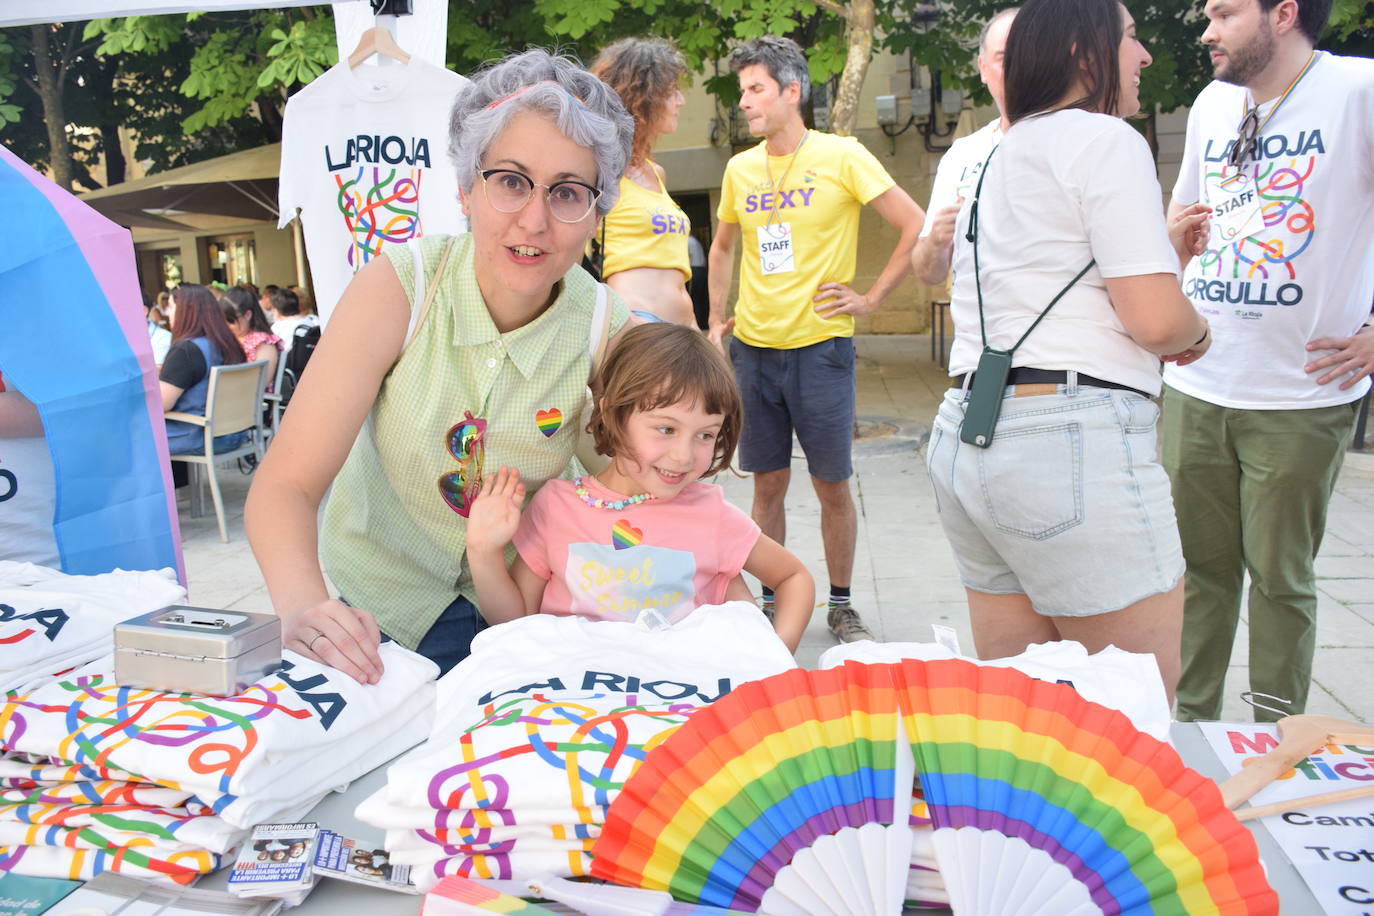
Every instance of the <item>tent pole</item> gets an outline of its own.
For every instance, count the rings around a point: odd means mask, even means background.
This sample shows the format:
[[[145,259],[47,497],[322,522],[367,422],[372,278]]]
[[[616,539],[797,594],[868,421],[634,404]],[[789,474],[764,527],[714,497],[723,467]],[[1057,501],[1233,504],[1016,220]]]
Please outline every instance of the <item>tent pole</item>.
[[[291,221],[295,256],[297,285],[308,291],[314,293],[310,286],[308,272],[306,268],[306,261],[304,243],[300,217]]]

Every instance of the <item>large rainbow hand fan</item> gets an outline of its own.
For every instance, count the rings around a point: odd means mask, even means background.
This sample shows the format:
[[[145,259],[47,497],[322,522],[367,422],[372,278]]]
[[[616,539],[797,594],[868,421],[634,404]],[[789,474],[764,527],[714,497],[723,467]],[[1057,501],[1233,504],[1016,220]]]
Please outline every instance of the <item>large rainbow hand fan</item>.
[[[1279,912],[1250,834],[1225,807],[1215,784],[1186,767],[1171,747],[1135,729],[1123,714],[1082,699],[1069,685],[1035,680],[1013,669],[985,667],[958,659],[874,665],[853,663],[819,672],[795,671],[743,685],[693,717],[646,759],[610,808],[593,853],[592,875],[617,882],[666,890],[685,899],[775,914],[898,913],[888,896],[863,905],[832,886],[849,881],[853,862],[866,862],[865,879],[877,886],[872,864],[881,859],[905,884],[911,846],[898,864],[888,864],[883,851],[864,852],[861,823],[891,824],[887,783],[866,803],[847,795],[810,792],[814,773],[840,772],[862,758],[870,772],[902,778],[903,764],[915,767],[933,825],[934,854],[956,913],[994,916],[1092,913],[1271,914]],[[807,827],[786,832],[788,817]]]
[[[668,891],[680,899],[780,916],[814,913],[850,913],[863,916],[901,911],[911,858],[910,817],[913,771],[891,678],[874,668],[879,676],[870,680],[864,670],[792,671],[743,685],[740,700],[715,703],[695,713],[682,728],[694,726],[689,740],[670,739],[649,754],[608,811],[605,828],[593,851],[592,875],[617,882]]]

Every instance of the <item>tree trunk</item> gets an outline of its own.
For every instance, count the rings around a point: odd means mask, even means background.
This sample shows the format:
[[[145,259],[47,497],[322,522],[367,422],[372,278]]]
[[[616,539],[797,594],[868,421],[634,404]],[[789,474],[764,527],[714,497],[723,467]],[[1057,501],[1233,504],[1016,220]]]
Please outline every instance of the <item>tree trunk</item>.
[[[1157,129],[1157,108],[1150,111],[1144,122],[1144,133],[1153,157],[1158,167],[1159,156],[1159,143]]]
[[[855,126],[861,93],[872,54],[875,26],[875,13],[874,0],[850,0],[846,13],[847,57],[831,112],[830,123],[832,132],[841,136],[850,136]]]
[[[268,136],[272,142],[281,142],[284,122],[283,113],[285,100],[282,101],[283,108],[277,107],[275,98],[264,95],[256,99],[255,103],[260,120],[263,124]]]
[[[107,99],[106,106],[112,113],[98,127],[101,137],[101,146],[104,157],[106,186],[122,183],[127,177],[127,164],[121,143],[118,126],[120,109],[116,99],[122,90],[119,74],[119,58],[113,55],[107,58],[98,59],[101,85],[92,89]]]
[[[72,175],[70,147],[66,131],[66,120],[63,103],[59,67],[52,57],[49,42],[49,25],[38,24],[31,26],[33,63],[49,142],[49,162],[55,183],[67,190],[72,190]]]
[[[107,186],[121,183],[126,180],[127,165],[120,141],[117,124],[110,123],[100,125],[99,129],[101,134],[105,165],[105,180]]]

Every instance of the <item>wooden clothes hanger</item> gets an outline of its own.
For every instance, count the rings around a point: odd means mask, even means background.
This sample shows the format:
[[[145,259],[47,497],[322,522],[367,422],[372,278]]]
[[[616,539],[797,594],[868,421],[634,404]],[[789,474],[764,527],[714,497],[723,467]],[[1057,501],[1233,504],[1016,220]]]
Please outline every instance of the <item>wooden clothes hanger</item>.
[[[1374,744],[1374,727],[1326,716],[1301,714],[1285,717],[1277,722],[1281,743],[1252,764],[1219,785],[1226,807],[1234,810],[1295,765],[1299,761],[1329,744],[1358,745]],[[1276,803],[1237,810],[1237,818],[1244,820],[1289,810],[1297,806],[1312,806],[1374,795],[1374,784]]]
[[[379,55],[390,58],[404,64],[409,64],[411,57],[397,43],[389,30],[380,26],[375,26],[362,34],[358,44],[348,58],[349,69],[355,69],[372,56]]]

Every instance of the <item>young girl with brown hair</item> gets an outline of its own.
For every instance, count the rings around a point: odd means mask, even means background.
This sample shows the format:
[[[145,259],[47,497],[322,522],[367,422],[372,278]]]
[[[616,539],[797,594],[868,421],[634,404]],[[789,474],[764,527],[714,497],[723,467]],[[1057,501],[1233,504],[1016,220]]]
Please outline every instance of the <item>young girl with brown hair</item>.
[[[765,535],[747,514],[725,500],[720,487],[699,481],[728,467],[738,440],[742,410],[737,388],[722,355],[695,329],[666,322],[633,327],[608,356],[601,371],[602,393],[595,406],[590,428],[599,452],[612,456],[610,467],[594,477],[548,481],[521,514],[525,491],[516,472],[503,468],[487,479],[468,519],[468,558],[483,617],[492,624],[539,612],[663,625],[682,619],[698,606],[724,602],[728,585],[743,569],[776,591],[775,631],[794,652],[811,615],[815,588],[808,572],[794,555]],[[508,570],[503,549],[512,540],[518,555]]]

